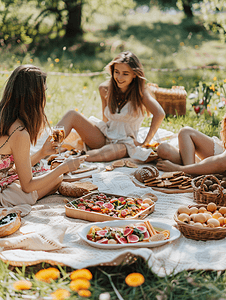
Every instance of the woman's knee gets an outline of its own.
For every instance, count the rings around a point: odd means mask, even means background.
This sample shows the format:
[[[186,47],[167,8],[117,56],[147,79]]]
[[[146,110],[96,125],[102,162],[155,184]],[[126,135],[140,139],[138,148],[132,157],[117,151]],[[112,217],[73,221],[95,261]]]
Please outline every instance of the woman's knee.
[[[163,143],[159,145],[157,149],[157,153],[160,158],[168,159],[168,155],[171,148],[169,144],[167,143]]]
[[[191,136],[196,130],[193,128],[188,126],[184,126],[186,127],[181,128],[178,134],[178,139],[183,138],[185,136]]]

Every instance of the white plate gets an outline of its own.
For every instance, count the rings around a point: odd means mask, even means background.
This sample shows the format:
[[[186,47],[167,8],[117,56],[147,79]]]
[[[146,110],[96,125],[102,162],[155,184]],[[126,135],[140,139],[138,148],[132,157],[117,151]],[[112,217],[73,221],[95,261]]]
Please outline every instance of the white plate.
[[[102,244],[88,240],[87,237],[86,237],[90,229],[90,227],[94,225],[102,228],[106,226],[113,227],[123,227],[129,224],[143,223],[142,222],[141,220],[115,220],[113,221],[99,222],[91,223],[87,225],[80,229],[78,233],[79,235],[82,239],[83,240],[89,244],[94,247],[105,249],[112,249],[137,247],[144,248],[148,248],[157,247],[167,243],[171,242],[180,237],[180,231],[178,230],[174,227],[170,225],[161,222],[155,221],[151,221],[152,226],[155,227],[170,231],[170,238],[162,241],[133,243],[123,244]]]

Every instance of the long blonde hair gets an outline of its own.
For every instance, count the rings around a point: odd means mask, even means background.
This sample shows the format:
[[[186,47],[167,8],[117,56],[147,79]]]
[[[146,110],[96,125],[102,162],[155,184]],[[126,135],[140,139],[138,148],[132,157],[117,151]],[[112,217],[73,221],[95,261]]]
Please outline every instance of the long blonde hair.
[[[129,51],[125,51],[117,55],[105,68],[111,76],[108,87],[107,100],[108,105],[111,113],[116,113],[117,105],[116,100],[118,96],[119,98],[121,93],[114,79],[114,68],[115,64],[125,63],[131,68],[136,76],[131,82],[129,87],[124,96],[127,101],[132,103],[132,107],[135,113],[139,108],[144,115],[145,108],[143,104],[143,94],[145,86],[145,78],[142,64],[139,60],[136,55]]]

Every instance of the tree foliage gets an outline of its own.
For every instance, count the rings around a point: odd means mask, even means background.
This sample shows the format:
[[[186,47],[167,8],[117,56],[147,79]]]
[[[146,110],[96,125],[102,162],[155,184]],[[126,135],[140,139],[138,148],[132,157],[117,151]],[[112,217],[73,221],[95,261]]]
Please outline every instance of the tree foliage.
[[[0,0],[0,39],[2,44],[21,42],[28,44],[34,41],[38,41],[40,37],[44,35],[49,36],[64,36],[67,38],[75,38],[82,34],[82,25],[91,17],[93,13],[97,11],[106,15],[108,13],[124,13],[127,9],[135,7],[133,0],[125,0],[122,2],[119,0],[45,0],[41,1],[37,0]]]

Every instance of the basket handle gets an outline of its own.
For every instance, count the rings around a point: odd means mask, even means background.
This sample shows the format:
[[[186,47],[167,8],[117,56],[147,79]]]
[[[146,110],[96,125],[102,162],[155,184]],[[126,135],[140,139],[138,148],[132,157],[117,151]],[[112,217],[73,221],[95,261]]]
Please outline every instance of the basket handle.
[[[220,182],[217,177],[216,177],[213,175],[206,175],[202,180],[201,184],[200,185],[200,191],[204,191],[204,187],[203,185],[207,179],[213,179],[217,182],[218,186],[219,194],[220,192],[220,197],[223,197],[223,188],[220,183]]]

